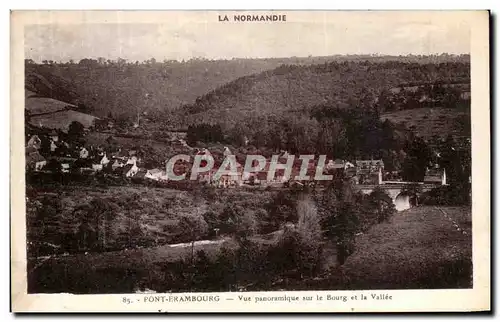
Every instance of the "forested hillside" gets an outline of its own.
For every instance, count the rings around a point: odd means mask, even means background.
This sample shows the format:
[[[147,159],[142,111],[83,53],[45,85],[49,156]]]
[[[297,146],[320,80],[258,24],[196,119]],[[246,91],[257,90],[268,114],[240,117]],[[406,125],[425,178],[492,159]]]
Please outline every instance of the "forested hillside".
[[[382,63],[375,63],[368,61],[361,62],[334,62],[309,66],[283,65],[271,71],[266,71],[259,74],[244,77],[216,89],[196,100],[196,103],[185,107],[193,122],[215,122],[230,125],[242,120],[264,115],[281,115],[285,112],[307,112],[316,105],[325,104],[341,108],[369,109],[377,105],[381,113],[390,105],[386,104],[378,104],[379,96],[382,92],[403,84],[416,83],[454,82],[458,79],[467,81],[470,77],[469,64],[463,63],[422,64],[391,61]]]
[[[147,137],[161,138],[168,128],[188,128],[188,143],[194,147],[200,142],[229,144],[235,146],[246,145],[274,150],[286,150],[292,153],[320,153],[339,158],[383,158],[390,163],[400,163],[405,157],[399,152],[409,149],[414,140],[413,134],[428,136],[469,135],[466,121],[451,127],[438,126],[459,115],[464,120],[470,112],[470,71],[469,56],[443,56],[422,57],[365,57],[361,56],[296,58],[217,61],[195,60],[181,63],[148,61],[140,63],[83,60],[78,63],[57,64],[52,62],[40,65],[26,62],[26,88],[43,96],[53,97],[77,105],[85,112],[114,119],[118,129]],[[432,121],[433,131],[428,135],[423,132],[427,127],[412,126],[407,119],[411,116],[398,117],[412,110],[427,111],[431,109],[447,108],[447,112],[421,116]],[[139,127],[131,126],[138,112],[142,114]],[[439,115],[438,123],[434,115]]]
[[[256,73],[276,67],[276,63],[265,61],[205,61],[173,62],[160,63],[152,62],[137,64],[127,64],[123,62],[103,62],[87,59],[78,63],[56,64],[26,64],[26,88],[42,96],[54,98],[83,106],[90,112],[98,116],[116,118],[133,118],[137,112],[152,114],[172,109],[195,100],[195,98],[221,85],[245,75]]]
[[[197,98],[217,89],[241,77],[257,74],[276,68],[282,64],[295,65],[316,65],[330,62],[361,61],[382,62],[392,60],[425,63],[456,62],[468,62],[469,55],[455,56],[448,55],[432,56],[412,56],[402,57],[353,55],[349,56],[305,57],[253,59],[214,60],[194,59],[187,61],[166,61],[160,62],[153,59],[142,62],[133,62],[120,59],[116,60],[96,59],[83,59],[78,62],[59,63],[48,60],[38,64],[29,59],[25,61],[25,88],[43,97],[49,97],[77,105],[85,111],[101,117],[111,117],[116,120],[121,119],[132,121],[138,112],[168,120],[172,119],[171,111],[185,104],[193,104]],[[320,84],[311,83],[311,88],[318,87],[318,91],[323,91]],[[272,85],[275,79],[269,79]],[[307,80],[308,75],[301,76]],[[325,84],[326,90],[329,84]]]
[[[409,129],[404,123],[383,125],[379,117],[386,111],[397,113],[412,109],[437,108],[443,107],[460,109],[460,114],[468,113],[470,99],[460,91],[467,91],[470,78],[469,63],[453,62],[434,64],[425,64],[390,61],[378,63],[367,61],[350,62],[346,61],[307,66],[283,65],[273,70],[241,78],[200,97],[195,103],[184,107],[185,118],[191,123],[192,133],[196,133],[196,129],[207,123],[216,124],[221,132],[234,141],[246,139],[254,145],[299,152],[333,153],[337,156],[362,156],[380,155],[381,150],[397,150],[408,139],[404,129]],[[412,95],[401,95],[391,94],[398,88],[411,86],[417,88]],[[392,136],[398,143],[390,147],[392,140],[386,136]],[[445,137],[450,133],[444,128],[440,136]],[[448,84],[463,84],[460,90]],[[395,132],[389,128],[400,128]],[[192,142],[198,138],[193,134]]]
[[[317,64],[334,59],[334,57],[312,57],[302,58],[287,58],[215,60],[193,59],[186,61],[171,61],[158,62],[154,59],[142,62],[130,62],[120,59],[115,61],[102,59],[83,59],[78,62],[59,63],[51,61],[45,61],[40,65],[31,60],[25,62],[26,88],[44,97],[49,97],[77,105],[98,116],[117,118],[135,118],[137,111],[160,115],[162,111],[168,111],[185,104],[193,103],[197,97],[217,88],[240,77],[257,73],[275,68],[284,63],[295,64]],[[346,59],[346,57],[340,56],[335,59]],[[357,59],[356,55],[350,59]]]

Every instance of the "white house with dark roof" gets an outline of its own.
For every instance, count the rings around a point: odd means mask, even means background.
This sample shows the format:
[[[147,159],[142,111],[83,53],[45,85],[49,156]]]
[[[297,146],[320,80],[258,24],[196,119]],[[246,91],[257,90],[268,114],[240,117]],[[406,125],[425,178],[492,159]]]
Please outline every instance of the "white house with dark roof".
[[[79,157],[82,159],[85,159],[89,157],[89,151],[84,147],[82,147],[79,153]]]
[[[148,169],[144,177],[152,180],[159,181],[167,181],[167,176],[166,172],[157,168],[153,168],[155,169]]]
[[[46,159],[36,151],[35,152],[29,153],[26,157],[26,164],[31,168],[36,171],[39,171],[43,169],[43,168],[47,163]]]
[[[26,145],[26,147],[33,147],[38,150],[41,146],[41,139],[37,136],[39,135],[33,135],[28,141]]]
[[[139,170],[139,168],[136,163],[132,163],[134,164],[128,164],[123,167],[123,174],[127,177],[132,177],[136,175]]]
[[[112,169],[113,171],[118,168],[121,167],[123,167],[125,164],[121,159],[115,158],[113,163],[112,164]]]
[[[107,156],[105,152],[102,156],[102,158],[101,158],[99,163],[104,166],[108,164],[110,161]]]

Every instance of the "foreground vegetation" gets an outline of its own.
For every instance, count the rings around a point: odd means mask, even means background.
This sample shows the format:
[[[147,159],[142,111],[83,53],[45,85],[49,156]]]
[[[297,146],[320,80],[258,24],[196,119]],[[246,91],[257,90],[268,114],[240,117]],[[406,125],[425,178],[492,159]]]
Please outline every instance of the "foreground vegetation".
[[[322,262],[335,260],[328,248],[332,245],[327,238],[320,238],[314,231],[315,221],[311,219],[307,200],[303,200],[301,220],[295,227],[289,227],[267,239],[240,235],[215,245],[196,246],[194,258],[189,248],[174,248],[166,246],[144,249],[50,258],[46,260],[29,261],[29,292],[124,293],[147,289],[159,292],[206,291],[236,291],[369,289],[467,288],[472,286],[470,212],[467,208],[449,207],[443,209],[462,227],[462,231],[457,231],[438,209],[433,207],[419,207],[394,215],[389,221],[376,224],[357,238],[355,251],[347,259],[344,265],[325,266]]]

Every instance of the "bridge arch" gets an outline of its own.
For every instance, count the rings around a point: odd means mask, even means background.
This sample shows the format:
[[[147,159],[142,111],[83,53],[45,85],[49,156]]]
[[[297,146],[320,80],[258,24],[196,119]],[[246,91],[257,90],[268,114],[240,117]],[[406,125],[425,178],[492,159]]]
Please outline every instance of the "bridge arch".
[[[397,211],[405,210],[418,205],[418,197],[419,193],[416,195],[404,191],[404,186],[402,185],[383,184],[377,186],[381,188],[389,195],[393,202]],[[370,194],[374,190],[377,185],[355,185],[355,190],[356,189],[364,194]],[[420,187],[422,192],[428,191],[434,188],[439,185],[431,185],[427,184]]]
[[[402,192],[398,194],[397,195],[393,200],[396,210],[399,211],[406,210],[417,205],[417,196],[412,196],[405,192]]]

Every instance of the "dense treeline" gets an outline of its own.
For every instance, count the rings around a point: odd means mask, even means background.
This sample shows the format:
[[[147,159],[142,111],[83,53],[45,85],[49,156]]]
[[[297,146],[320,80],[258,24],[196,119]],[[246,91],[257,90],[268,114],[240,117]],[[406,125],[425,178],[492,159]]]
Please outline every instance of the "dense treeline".
[[[431,159],[431,153],[425,142],[408,131],[399,128],[387,120],[382,122],[375,111],[369,112],[352,109],[337,109],[326,105],[313,108],[310,117],[293,115],[279,119],[269,117],[266,121],[256,122],[255,126],[236,126],[225,133],[222,141],[237,146],[243,144],[246,139],[250,145],[262,149],[267,148],[273,151],[285,150],[293,154],[307,154],[326,155],[330,158],[336,158],[352,160],[359,159],[383,159],[387,171],[404,170],[414,178],[418,177],[422,181],[425,168]],[[191,126],[188,130],[188,136],[192,142],[200,141],[209,142],[213,137],[221,138],[221,127],[217,125],[201,124],[197,126]]]

